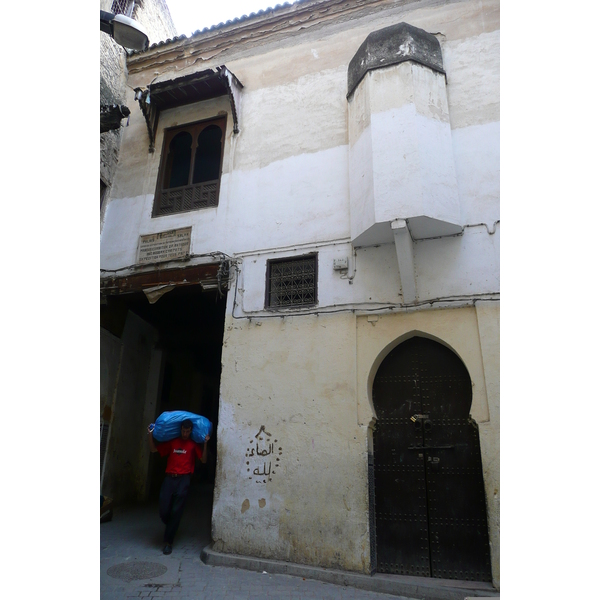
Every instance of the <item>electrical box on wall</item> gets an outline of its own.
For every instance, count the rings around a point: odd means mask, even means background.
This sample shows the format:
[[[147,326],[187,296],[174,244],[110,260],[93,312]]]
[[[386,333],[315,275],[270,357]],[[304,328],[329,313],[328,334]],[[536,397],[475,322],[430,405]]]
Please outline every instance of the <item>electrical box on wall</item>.
[[[346,257],[344,258],[337,258],[333,260],[333,269],[338,271],[343,270],[347,270],[348,268],[348,258]]]

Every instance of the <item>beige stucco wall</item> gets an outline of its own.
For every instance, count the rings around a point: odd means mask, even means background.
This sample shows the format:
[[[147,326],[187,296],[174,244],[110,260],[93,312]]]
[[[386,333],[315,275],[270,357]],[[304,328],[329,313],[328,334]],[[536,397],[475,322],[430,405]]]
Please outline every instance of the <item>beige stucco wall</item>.
[[[213,536],[216,550],[366,572],[369,562],[367,478],[366,459],[366,429],[357,425],[355,362],[356,332],[354,315],[348,314],[242,320],[227,319],[222,359],[223,365],[219,415],[217,476],[213,513]],[[256,454],[256,443],[262,453],[273,443],[273,452],[263,457]],[[264,471],[270,472],[265,478],[259,475]]]
[[[339,314],[297,317],[227,320],[224,347],[218,435],[218,465],[213,514],[213,536],[217,550],[365,572],[370,568],[368,517],[367,464],[370,425],[375,418],[371,401],[372,384],[379,365],[393,347],[414,335],[429,337],[451,348],[465,363],[473,383],[472,416],[479,424],[486,489],[494,580],[499,583],[499,512],[497,356],[498,307],[494,304],[484,306],[376,315]],[[274,439],[273,452],[259,458],[255,450],[266,451]],[[253,472],[272,471],[265,480]]]
[[[498,588],[500,584],[500,308],[498,303],[488,302],[481,302],[476,305],[477,318],[484,371],[486,391],[488,401],[489,421],[479,423],[483,471],[488,509],[488,524],[490,539],[494,583]]]

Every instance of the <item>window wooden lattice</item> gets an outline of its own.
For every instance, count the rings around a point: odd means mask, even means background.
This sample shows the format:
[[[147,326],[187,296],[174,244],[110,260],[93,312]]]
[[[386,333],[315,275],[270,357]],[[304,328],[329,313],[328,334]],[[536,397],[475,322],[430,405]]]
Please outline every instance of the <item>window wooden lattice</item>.
[[[198,184],[176,188],[169,189],[161,191],[159,206],[156,214],[161,215],[188,211],[217,206],[218,204],[218,193],[219,179]]]
[[[153,212],[153,216],[159,216],[190,211],[218,206],[225,125],[225,120],[220,120],[195,123],[187,126],[166,131],[165,136]]]
[[[282,261],[269,261],[268,266],[268,279],[267,306],[272,308],[277,307],[294,307],[315,305],[317,301],[317,278],[316,273],[317,259],[316,254]]]

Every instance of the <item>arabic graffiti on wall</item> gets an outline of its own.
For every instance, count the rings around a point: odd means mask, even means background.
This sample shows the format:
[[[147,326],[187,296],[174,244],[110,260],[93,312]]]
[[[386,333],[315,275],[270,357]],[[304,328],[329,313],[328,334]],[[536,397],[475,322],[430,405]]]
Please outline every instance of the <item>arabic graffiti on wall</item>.
[[[248,478],[256,483],[265,483],[272,480],[272,475],[275,475],[280,466],[280,457],[282,454],[282,448],[278,446],[278,440],[273,438],[272,434],[267,431],[263,424],[254,438],[249,440],[249,446],[246,451],[246,465]]]

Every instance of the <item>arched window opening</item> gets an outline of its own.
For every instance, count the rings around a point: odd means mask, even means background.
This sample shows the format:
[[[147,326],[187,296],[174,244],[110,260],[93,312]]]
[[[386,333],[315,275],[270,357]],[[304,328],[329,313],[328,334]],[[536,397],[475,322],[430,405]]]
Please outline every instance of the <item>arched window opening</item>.
[[[164,188],[171,188],[188,185],[189,177],[191,155],[192,137],[189,132],[181,132],[174,137],[170,143],[165,176],[165,183]]]
[[[198,142],[195,159],[193,179],[193,184],[216,180],[219,178],[221,162],[221,144],[222,132],[221,128],[216,125],[211,125],[202,130],[198,138]]]
[[[218,206],[218,201],[226,119],[197,122],[165,131],[162,156],[152,217]]]

